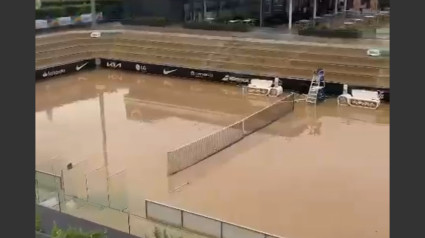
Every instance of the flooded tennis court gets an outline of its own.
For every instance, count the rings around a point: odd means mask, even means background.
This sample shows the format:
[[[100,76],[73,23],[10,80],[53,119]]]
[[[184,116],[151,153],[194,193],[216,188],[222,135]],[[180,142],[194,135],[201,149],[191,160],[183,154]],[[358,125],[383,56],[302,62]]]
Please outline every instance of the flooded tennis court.
[[[132,74],[102,70],[98,70],[36,83],[36,169],[59,175],[63,172],[66,193],[81,198],[90,197],[89,192],[96,193],[100,192],[93,189],[88,191],[86,184],[97,189],[104,186],[105,176],[112,176],[116,174],[125,178],[119,178],[116,187],[123,187],[121,183],[127,186],[128,196],[128,208],[140,212],[144,212],[143,199],[147,197],[164,198],[168,197],[169,183],[166,173],[166,153],[179,146],[211,133],[263,108],[275,100],[259,97],[253,98],[244,96],[241,89],[234,86],[204,82]],[[65,168],[70,162],[74,167],[70,170]]]
[[[121,207],[140,214],[144,211],[143,199],[151,199],[224,220],[290,238],[339,238],[370,237],[389,238],[389,105],[383,105],[377,110],[337,107],[335,98],[316,106],[308,106],[303,102],[296,103],[295,111],[267,127],[249,136],[225,150],[173,176],[166,176],[166,152],[215,131],[265,107],[273,102],[272,98],[246,97],[238,87],[201,81],[167,78],[104,70],[97,70],[36,83],[36,166],[38,170],[59,174],[63,168],[66,192],[82,197],[93,197],[103,191],[106,177],[111,178],[111,185],[107,188],[113,201]],[[73,170],[65,169],[68,163],[73,163]],[[91,190],[87,191],[84,186],[87,181]]]
[[[190,181],[189,185],[174,193],[170,199],[173,205],[233,222],[287,237],[303,238],[356,237],[389,237],[389,108],[387,104],[375,111],[364,109],[337,107],[335,99],[329,99],[315,108],[300,102],[296,104],[294,113],[287,116],[248,137],[224,151],[176,175],[181,182]],[[192,199],[201,195],[203,199]]]

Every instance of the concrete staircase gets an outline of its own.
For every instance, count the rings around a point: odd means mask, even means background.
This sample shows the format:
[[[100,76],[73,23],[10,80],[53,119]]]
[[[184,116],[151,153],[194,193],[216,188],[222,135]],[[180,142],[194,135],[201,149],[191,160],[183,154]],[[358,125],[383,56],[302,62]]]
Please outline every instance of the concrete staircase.
[[[94,39],[89,37],[89,32],[74,32],[63,34],[56,34],[41,37],[36,39],[36,67],[40,68],[89,58],[101,57],[122,60],[127,60],[158,64],[172,65],[202,69],[222,70],[240,73],[247,73],[272,76],[310,79],[313,71],[320,67],[326,70],[326,80],[355,85],[389,87],[389,58],[372,58],[366,55],[366,49],[336,47],[300,44],[287,44],[256,41],[227,37],[220,37],[184,36],[177,34],[157,34],[138,31],[123,31],[118,34],[103,34],[101,38]]]

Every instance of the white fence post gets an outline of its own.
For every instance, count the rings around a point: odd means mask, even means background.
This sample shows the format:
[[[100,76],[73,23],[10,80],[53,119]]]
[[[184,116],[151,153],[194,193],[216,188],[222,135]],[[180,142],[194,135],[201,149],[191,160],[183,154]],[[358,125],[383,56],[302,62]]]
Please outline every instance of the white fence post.
[[[183,210],[180,210],[181,214],[181,227],[184,228],[184,215],[183,212],[184,214]]]
[[[223,238],[223,223],[224,222],[220,221],[220,238]]]
[[[128,231],[130,235],[131,233],[131,223],[130,219],[131,215],[129,210],[128,212]]]

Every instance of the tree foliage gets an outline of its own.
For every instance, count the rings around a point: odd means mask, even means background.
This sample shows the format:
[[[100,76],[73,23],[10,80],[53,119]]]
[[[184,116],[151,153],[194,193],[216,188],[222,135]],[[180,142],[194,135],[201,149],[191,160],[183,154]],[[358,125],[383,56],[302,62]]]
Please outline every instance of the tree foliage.
[[[51,235],[54,238],[106,238],[106,234],[102,232],[83,232],[81,229],[69,228],[66,230],[64,230],[60,228],[55,224],[52,230]]]

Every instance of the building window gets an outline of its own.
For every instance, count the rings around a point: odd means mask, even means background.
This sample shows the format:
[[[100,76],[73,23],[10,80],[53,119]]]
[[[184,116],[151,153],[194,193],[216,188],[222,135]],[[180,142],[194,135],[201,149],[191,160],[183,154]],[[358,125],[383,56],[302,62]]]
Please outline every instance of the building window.
[[[272,0],[262,0],[264,1],[263,4],[264,4],[263,7],[263,12],[269,14],[271,14],[272,2]]]

